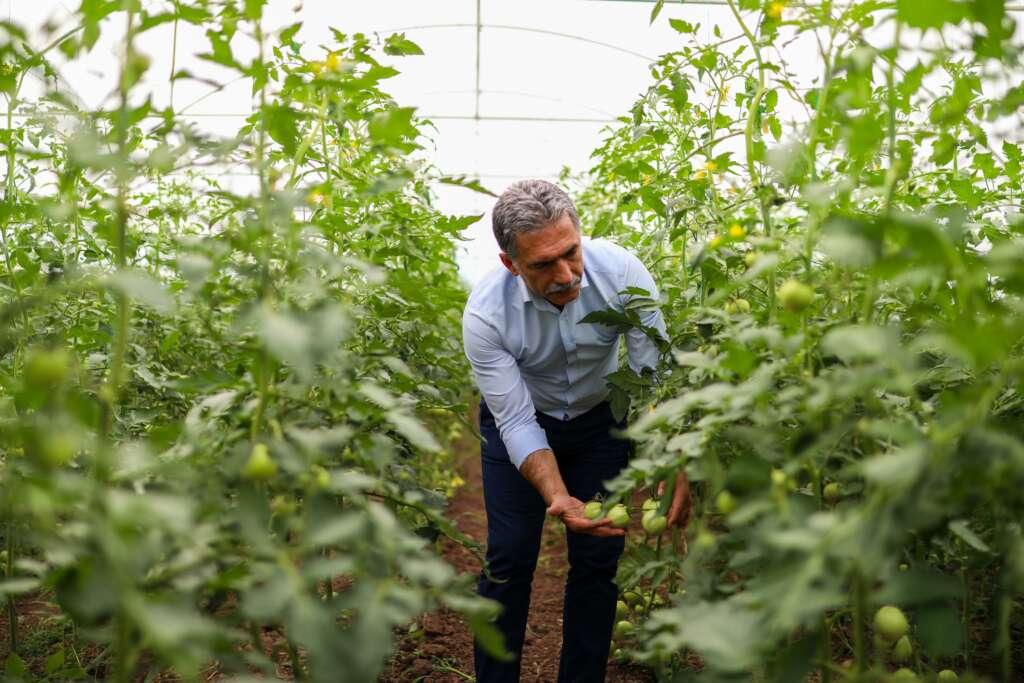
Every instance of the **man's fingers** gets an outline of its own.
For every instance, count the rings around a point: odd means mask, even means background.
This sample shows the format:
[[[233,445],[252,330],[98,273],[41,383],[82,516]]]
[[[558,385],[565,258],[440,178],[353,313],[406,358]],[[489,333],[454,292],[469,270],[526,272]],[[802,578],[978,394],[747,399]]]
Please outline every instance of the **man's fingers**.
[[[612,521],[607,519],[597,520],[573,519],[571,521],[566,519],[566,525],[570,531],[577,533],[599,536],[624,536],[626,530],[610,526]]]

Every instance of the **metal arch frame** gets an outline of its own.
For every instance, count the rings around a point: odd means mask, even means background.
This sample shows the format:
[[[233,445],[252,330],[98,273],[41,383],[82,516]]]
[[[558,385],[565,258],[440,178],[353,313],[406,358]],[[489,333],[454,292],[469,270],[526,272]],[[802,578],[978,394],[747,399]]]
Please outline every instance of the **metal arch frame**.
[[[588,38],[575,34],[531,27],[504,24],[468,23],[452,23],[448,24],[429,24],[380,29],[376,32],[384,33],[434,29],[465,28],[483,28],[536,33],[575,40],[620,52],[650,62],[655,62],[656,58],[613,44]]]
[[[481,0],[476,0],[476,21],[472,23],[429,24],[398,27],[376,30],[380,33],[394,33],[410,31],[463,28],[475,28],[475,68],[474,113],[473,120],[483,120],[480,114],[481,82],[481,36],[483,28],[533,33],[578,41],[630,55],[649,63],[655,62],[656,58],[613,44],[588,38],[575,34],[523,26],[503,24],[485,24],[482,20]]]

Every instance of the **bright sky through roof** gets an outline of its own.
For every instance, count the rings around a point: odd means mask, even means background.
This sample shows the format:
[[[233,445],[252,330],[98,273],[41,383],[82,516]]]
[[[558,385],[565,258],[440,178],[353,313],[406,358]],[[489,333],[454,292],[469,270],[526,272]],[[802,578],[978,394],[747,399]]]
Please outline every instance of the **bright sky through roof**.
[[[654,26],[649,26],[650,3],[583,0],[480,1],[479,100],[477,96],[477,0],[379,0],[357,3],[310,0],[301,3],[271,0],[266,11],[267,28],[303,21],[298,37],[313,58],[332,45],[331,26],[347,33],[402,30],[424,49],[425,55],[393,60],[402,73],[384,86],[404,106],[415,106],[437,126],[430,158],[443,172],[478,177],[484,186],[498,193],[514,180],[530,177],[555,179],[564,165],[577,172],[587,168],[589,152],[601,142],[600,130],[626,111],[649,82],[648,59],[684,44],[664,18],[670,16],[701,23],[708,37],[712,23],[732,25],[727,7],[669,4]],[[239,80],[216,92],[206,83],[178,80],[173,101],[207,131],[233,133],[250,110],[249,84]],[[67,85],[86,107],[110,106],[117,61],[115,41],[121,23],[115,19],[104,26],[105,36],[89,55],[61,69]],[[0,14],[27,28],[39,47],[49,42],[39,29],[48,21],[60,31],[72,27],[76,0],[0,0]],[[171,25],[150,31],[140,49],[152,59],[148,85],[159,107],[168,103],[172,47]],[[463,275],[472,283],[498,262],[488,216],[469,229],[459,260]],[[176,69],[184,69],[225,84],[233,75],[193,56],[209,49],[207,38],[193,26],[179,27]],[[448,213],[487,213],[494,199],[459,187],[438,186],[439,208]],[[239,37],[231,47],[243,57],[252,47]],[[143,2],[152,11],[169,3]]]
[[[529,177],[556,178],[564,166],[576,173],[587,169],[589,153],[601,143],[601,130],[627,111],[650,82],[648,61],[687,42],[667,24],[669,16],[701,24],[701,42],[716,42],[712,29],[717,23],[726,37],[739,33],[728,6],[668,3],[653,26],[649,25],[650,3],[607,0],[479,0],[480,33],[477,37],[477,0],[381,0],[345,4],[330,0],[270,0],[264,15],[267,30],[303,21],[298,37],[310,59],[320,58],[333,44],[330,27],[347,33],[403,31],[424,49],[424,56],[386,58],[402,73],[383,84],[402,106],[414,106],[437,127],[427,156],[444,173],[479,178],[483,185],[497,193],[513,181]],[[182,23],[174,51],[170,23],[150,31],[138,48],[152,59],[145,85],[157,106],[166,106],[170,96],[171,55],[176,54],[175,67],[227,86],[220,89],[200,80],[178,80],[173,99],[177,110],[211,133],[233,134],[250,111],[250,85],[227,70],[194,57],[210,48],[202,30]],[[85,108],[110,107],[117,69],[116,40],[124,18],[115,16],[105,24],[103,37],[91,53],[61,69],[65,85]],[[462,188],[443,185],[436,188],[440,209],[451,214],[484,213],[483,219],[468,229],[459,258],[462,273],[470,283],[499,263],[487,213],[494,199]],[[0,0],[0,14],[28,29],[38,48],[75,24],[71,14],[78,0]],[[813,36],[806,35],[785,44],[786,62],[808,86],[817,72]],[[231,43],[236,56],[246,59],[256,51],[251,41],[239,34]],[[142,1],[154,13],[171,3]],[[55,29],[50,37],[40,29],[48,21]],[[248,175],[237,179],[239,183],[252,181]]]

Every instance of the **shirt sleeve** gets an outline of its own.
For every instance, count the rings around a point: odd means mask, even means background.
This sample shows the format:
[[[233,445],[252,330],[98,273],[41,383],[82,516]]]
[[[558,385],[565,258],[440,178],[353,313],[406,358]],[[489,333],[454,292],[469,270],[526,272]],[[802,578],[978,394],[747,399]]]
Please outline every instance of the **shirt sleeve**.
[[[545,433],[537,422],[532,398],[512,354],[503,347],[497,330],[478,316],[468,311],[463,315],[463,338],[465,353],[470,362],[480,391],[497,424],[501,436],[514,466],[518,469],[530,454],[538,450],[550,448]]]
[[[644,367],[656,370],[660,356],[660,352],[656,344],[643,331],[633,328],[626,333],[626,341],[629,365],[634,372],[640,373]],[[634,254],[626,252],[626,265],[622,289],[634,287],[647,291],[652,299],[657,300],[659,295],[653,278],[641,261]],[[668,338],[664,319],[659,307],[656,306],[648,310],[640,311],[640,318],[643,326],[657,330],[663,340]],[[626,303],[631,298],[627,295],[623,297],[622,304]]]

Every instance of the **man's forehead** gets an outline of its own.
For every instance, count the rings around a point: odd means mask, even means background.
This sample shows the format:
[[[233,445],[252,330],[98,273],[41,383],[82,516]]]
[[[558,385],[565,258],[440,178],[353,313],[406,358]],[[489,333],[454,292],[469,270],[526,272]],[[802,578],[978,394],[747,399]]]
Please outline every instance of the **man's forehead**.
[[[517,246],[521,258],[528,261],[541,261],[555,259],[581,242],[580,234],[570,220],[568,226],[553,224],[533,231],[517,234]]]

